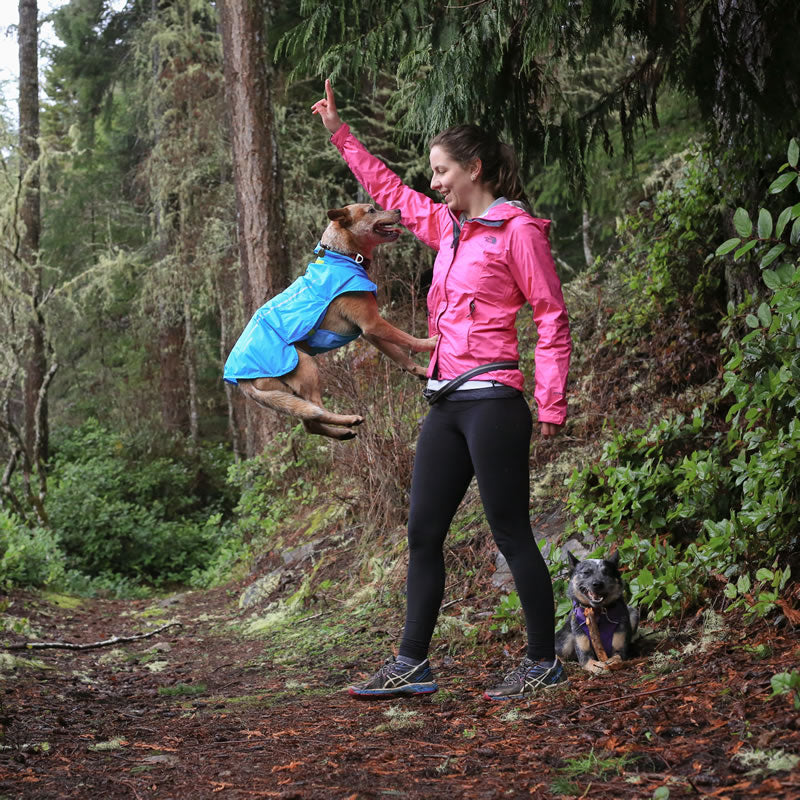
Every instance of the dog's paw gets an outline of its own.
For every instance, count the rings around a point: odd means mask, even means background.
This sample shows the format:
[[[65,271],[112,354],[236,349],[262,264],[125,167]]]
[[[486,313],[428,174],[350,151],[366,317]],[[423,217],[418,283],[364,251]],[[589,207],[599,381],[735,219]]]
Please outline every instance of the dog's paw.
[[[419,343],[414,349],[415,352],[431,352],[435,349],[438,338],[438,334],[428,338],[418,340]]]
[[[364,423],[365,419],[362,415],[339,415],[335,424],[339,426],[350,427],[358,426]]]

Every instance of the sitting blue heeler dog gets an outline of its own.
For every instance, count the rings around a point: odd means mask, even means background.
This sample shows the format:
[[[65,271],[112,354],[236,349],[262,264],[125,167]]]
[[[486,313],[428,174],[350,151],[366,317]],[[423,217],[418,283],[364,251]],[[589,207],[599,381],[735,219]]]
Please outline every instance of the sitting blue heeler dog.
[[[573,606],[566,624],[556,633],[556,651],[561,660],[576,659],[583,668],[596,674],[603,673],[627,658],[631,640],[638,627],[639,613],[637,609],[628,606],[623,599],[623,585],[618,567],[620,554],[616,551],[607,559],[588,559],[580,561],[570,552],[568,556],[572,570],[567,591],[568,597],[572,600]],[[587,616],[596,619],[601,646],[606,652],[599,655],[592,643]]]

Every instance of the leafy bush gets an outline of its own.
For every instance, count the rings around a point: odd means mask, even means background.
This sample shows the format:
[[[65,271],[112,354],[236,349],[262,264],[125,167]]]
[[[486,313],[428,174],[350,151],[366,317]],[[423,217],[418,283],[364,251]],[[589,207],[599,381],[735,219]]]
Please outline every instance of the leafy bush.
[[[707,253],[707,242],[715,236],[719,219],[717,198],[718,178],[710,161],[702,152],[690,154],[679,178],[659,192],[652,201],[642,202],[638,212],[618,220],[617,234],[622,243],[620,252],[610,266],[611,274],[622,284],[622,293],[628,300],[612,316],[607,337],[614,341],[635,342],[654,327],[658,319],[671,311],[681,298],[708,289],[708,279],[704,269]],[[695,302],[695,306],[700,309],[703,304]]]
[[[231,510],[231,495],[223,480],[229,457],[220,446],[172,455],[154,453],[151,449],[106,430],[97,420],[90,420],[58,444],[53,460],[46,505],[53,530],[57,532],[69,567],[91,577],[114,576],[155,585],[188,580],[193,571],[206,565],[219,546],[220,512]]]
[[[21,524],[15,517],[0,509],[0,590],[6,592],[15,587],[35,587],[58,582],[63,578],[65,570],[65,558],[52,531],[40,528],[30,529]]]
[[[310,436],[304,432],[303,425],[299,424],[289,431],[276,433],[270,447],[258,456],[229,467],[228,483],[239,491],[239,502],[235,509],[237,534],[243,541],[263,544],[272,536],[291,509],[300,504],[309,504],[317,498],[319,487],[310,476],[324,474],[330,457],[329,444],[320,437]]]
[[[717,258],[735,251],[734,259],[759,258],[769,296],[762,302],[729,307],[723,323],[723,339],[726,345],[722,398],[713,410],[725,414],[723,403],[730,404],[722,427],[705,406],[695,409],[690,422],[684,415],[670,415],[648,429],[617,434],[605,447],[598,462],[572,473],[568,506],[575,518],[573,527],[582,533],[608,531],[607,539],[618,543],[624,561],[630,565],[633,601],[651,609],[659,619],[686,603],[695,601],[710,583],[723,579],[726,598],[754,613],[768,614],[791,576],[792,557],[798,552],[800,507],[800,422],[800,202],[783,209],[774,225],[771,213],[761,208],[755,228],[744,208],[736,211],[735,224],[740,236],[723,243],[716,251]],[[786,163],[769,190],[775,195],[794,185],[800,191],[799,146],[792,139]]]

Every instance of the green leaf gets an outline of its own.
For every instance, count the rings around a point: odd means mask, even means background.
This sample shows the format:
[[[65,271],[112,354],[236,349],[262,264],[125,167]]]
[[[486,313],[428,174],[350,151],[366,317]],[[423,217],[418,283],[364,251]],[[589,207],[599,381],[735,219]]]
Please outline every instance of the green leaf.
[[[731,583],[727,583],[725,586],[724,593],[727,599],[733,599],[737,596],[738,592],[735,584]]]
[[[773,291],[777,291],[781,287],[782,283],[777,273],[769,269],[765,269],[762,275],[763,281],[767,287]]]
[[[725,255],[731,251],[741,243],[741,239],[737,237],[726,240],[716,249],[715,254],[717,256]]]
[[[777,221],[775,231],[775,236],[779,238],[782,235],[785,228],[791,218],[792,211],[792,207],[787,207],[780,214]]]
[[[734,214],[733,221],[734,226],[738,234],[743,238],[748,238],[752,233],[752,223],[745,208],[739,207]]]
[[[791,167],[797,167],[798,163],[798,157],[800,154],[800,145],[796,139],[792,138],[789,144],[787,154],[787,159]]]
[[[734,253],[734,260],[738,260],[741,256],[745,254],[751,250],[757,245],[759,240],[753,239],[746,243],[741,247]]]
[[[661,787],[656,788],[652,796],[652,800],[669,800],[670,795],[670,791],[668,787],[664,786],[659,786]]]
[[[745,320],[747,325],[752,328],[758,328],[760,323],[757,317],[752,314],[748,314]]]
[[[763,269],[773,262],[777,257],[783,253],[786,248],[786,246],[783,242],[772,247],[761,260],[760,265],[762,269]]]
[[[791,216],[793,219],[799,217],[800,217],[800,203],[798,203],[791,207]]]
[[[798,217],[793,224],[792,229],[790,235],[790,243],[793,245],[797,245],[800,240],[800,217]]]
[[[740,594],[744,594],[750,591],[751,587],[751,580],[749,575],[745,574],[740,576],[737,581],[737,589]]]
[[[775,271],[780,281],[782,286],[787,286],[793,283],[797,274],[797,270],[793,265],[784,262],[777,267]]]
[[[648,569],[644,568],[638,573],[638,582],[639,586],[643,588],[646,587],[654,585],[654,578],[651,572]]]
[[[769,306],[765,303],[761,303],[757,311],[758,318],[764,327],[768,327],[771,323],[772,319],[772,315]]]
[[[771,214],[767,209],[762,208],[759,210],[758,223],[757,227],[758,229],[758,235],[760,239],[767,239],[771,237],[773,229],[773,220]]]
[[[788,564],[781,575],[781,580],[779,585],[779,589],[783,589],[785,585],[788,581],[791,576],[791,568]]]
[[[781,192],[795,180],[796,176],[796,172],[787,172],[775,179],[769,186],[769,193],[776,194]]]
[[[760,568],[756,574],[756,579],[760,581],[767,581],[773,579],[773,572],[766,568]]]

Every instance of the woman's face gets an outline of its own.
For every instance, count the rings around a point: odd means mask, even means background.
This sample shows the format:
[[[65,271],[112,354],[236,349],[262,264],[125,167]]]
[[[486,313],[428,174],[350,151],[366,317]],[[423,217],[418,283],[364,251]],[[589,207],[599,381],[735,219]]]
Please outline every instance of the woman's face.
[[[470,208],[472,199],[479,193],[479,183],[477,179],[478,165],[465,168],[458,162],[452,159],[442,147],[435,145],[430,152],[430,162],[432,173],[431,188],[441,194],[444,201],[453,213],[457,214]]]

